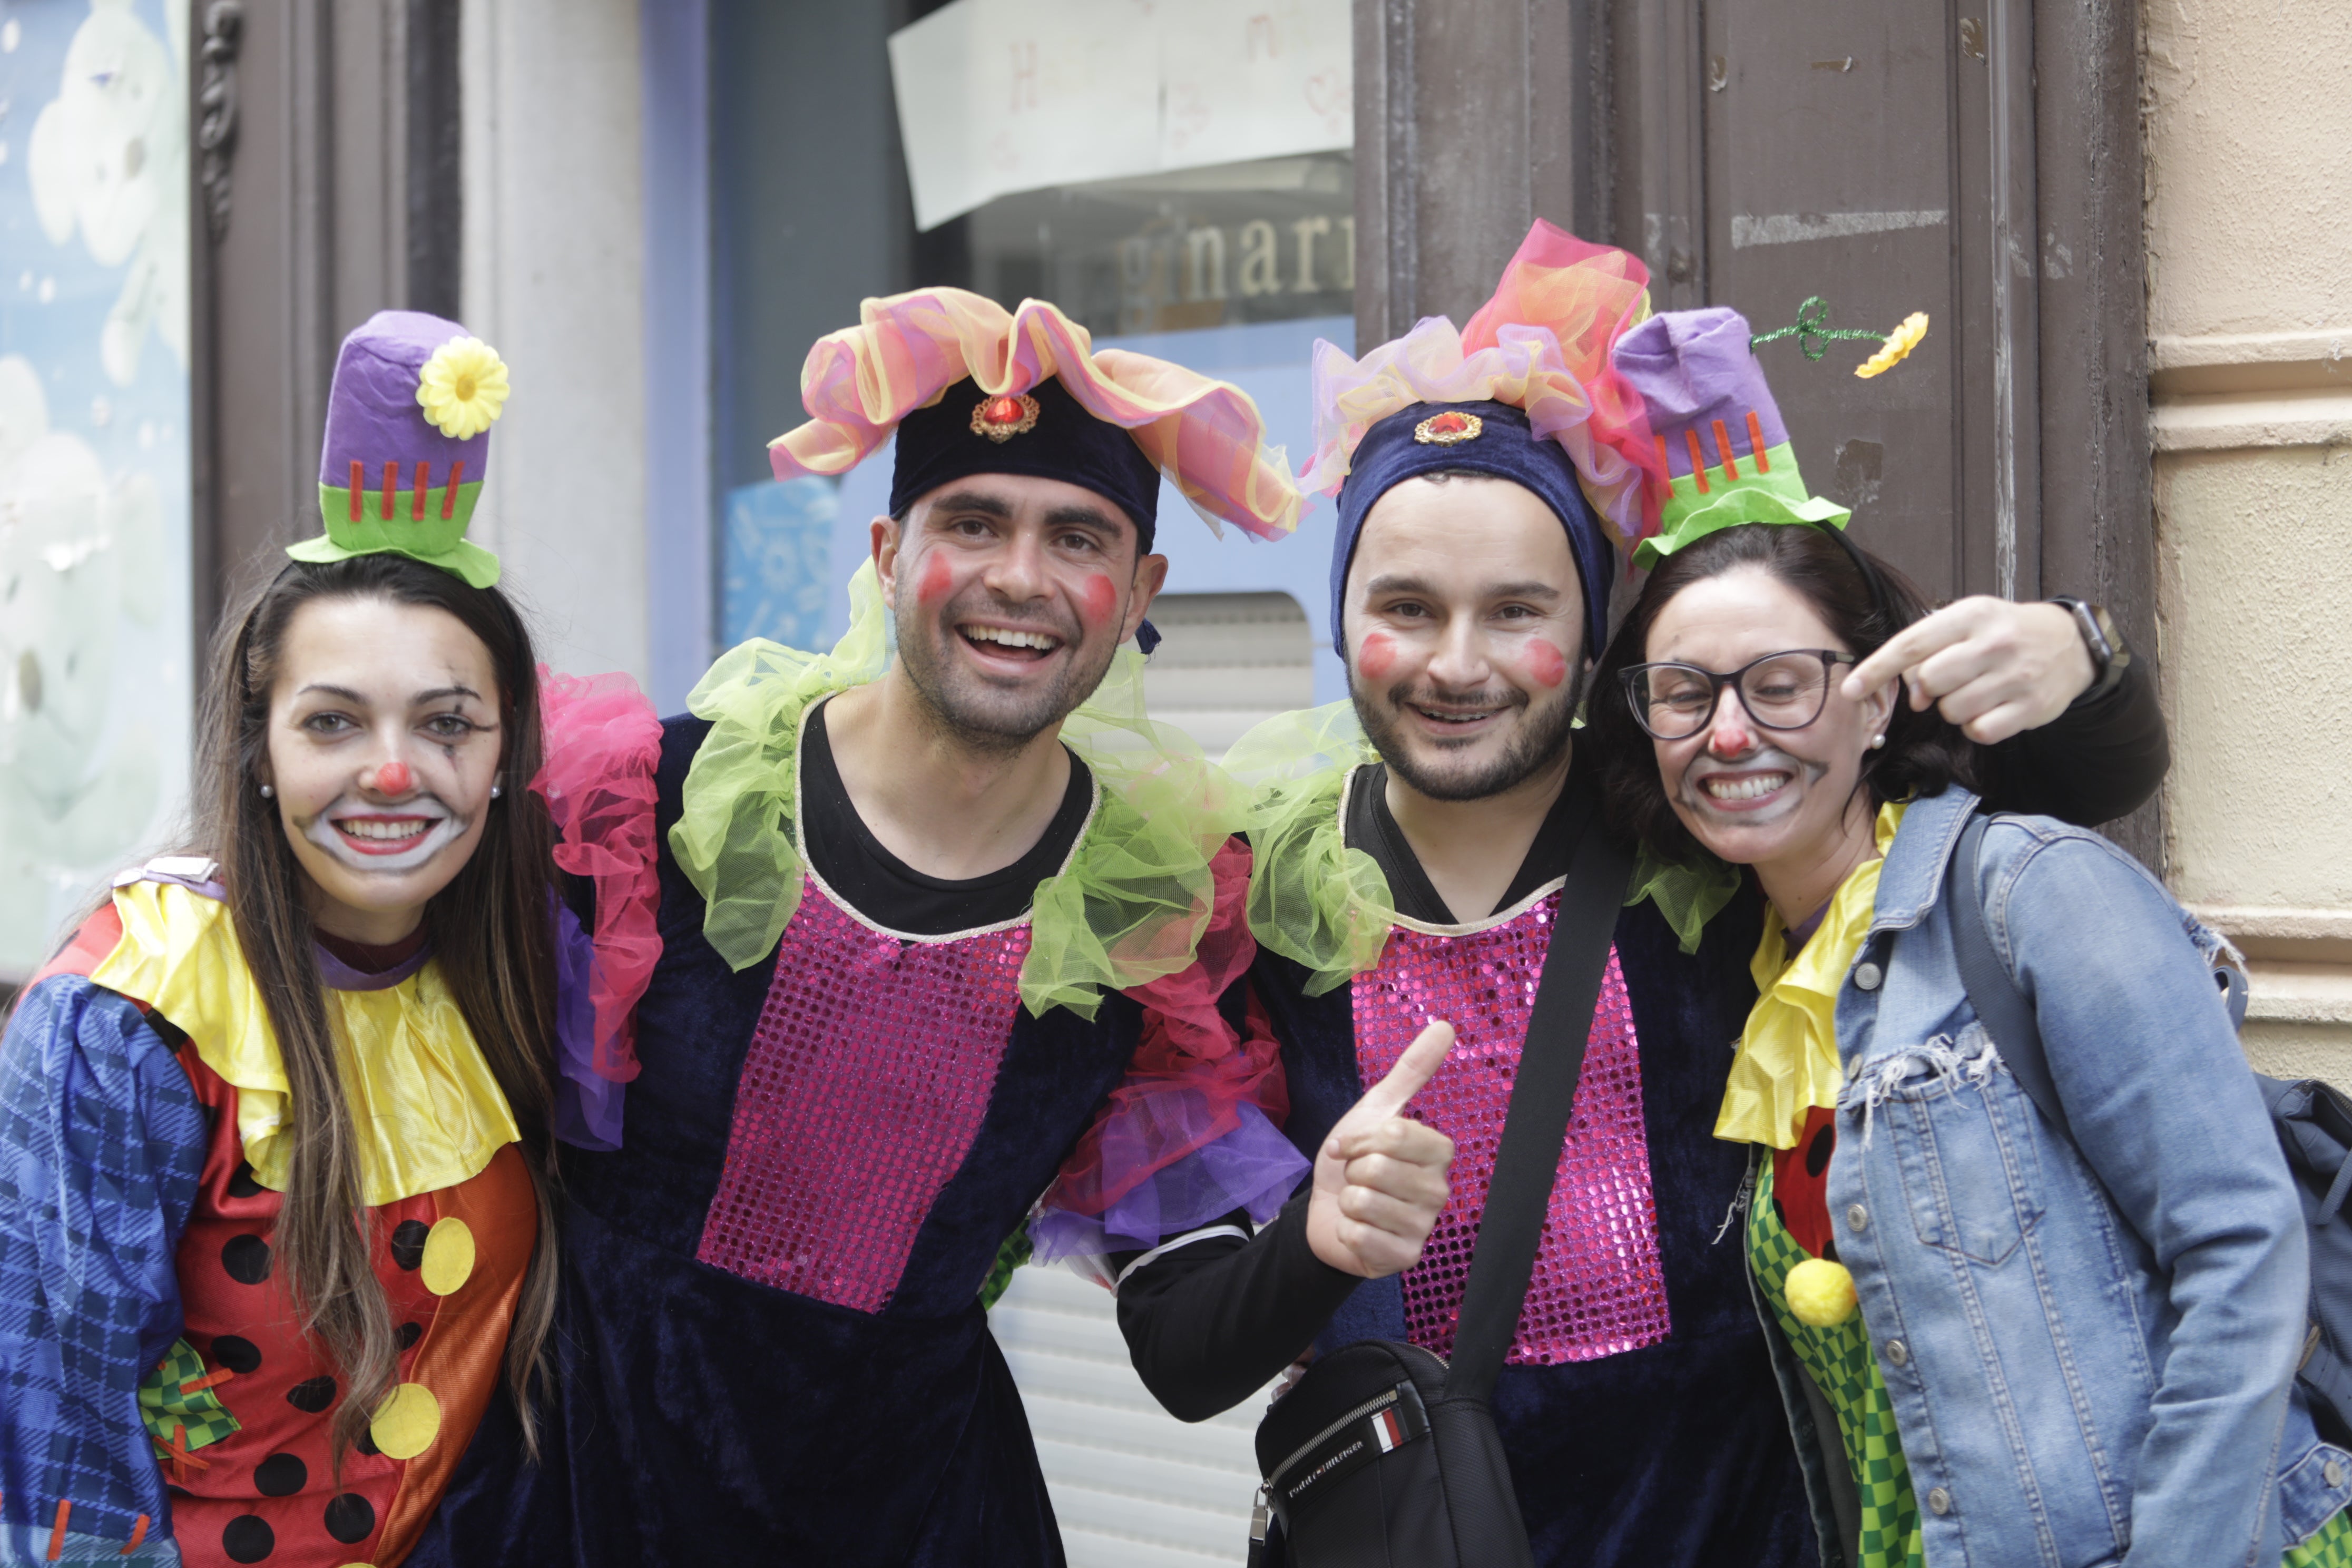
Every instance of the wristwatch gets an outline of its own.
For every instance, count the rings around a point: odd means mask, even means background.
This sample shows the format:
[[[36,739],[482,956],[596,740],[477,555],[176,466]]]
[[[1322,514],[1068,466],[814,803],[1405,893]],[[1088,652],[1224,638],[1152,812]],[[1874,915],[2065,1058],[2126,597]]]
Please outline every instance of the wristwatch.
[[[2133,659],[2128,646],[2105,608],[2071,596],[2057,596],[2050,601],[2071,611],[2095,669],[2093,684],[2075,700],[2077,703],[2094,700],[2114,690],[2121,682]]]

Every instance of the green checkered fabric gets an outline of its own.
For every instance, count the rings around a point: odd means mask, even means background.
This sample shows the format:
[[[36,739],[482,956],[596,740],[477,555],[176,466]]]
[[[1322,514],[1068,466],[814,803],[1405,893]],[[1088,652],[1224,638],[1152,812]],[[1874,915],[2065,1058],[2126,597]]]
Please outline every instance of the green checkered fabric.
[[[185,1427],[185,1447],[191,1452],[218,1441],[239,1430],[240,1425],[209,1386],[188,1391],[184,1385],[208,1375],[201,1356],[184,1340],[176,1342],[162,1363],[142,1380],[137,1390],[138,1405],[148,1433],[162,1444],[171,1445],[176,1429]]]
[[[2288,1551],[2284,1556],[2282,1568],[2352,1568],[2352,1511],[2340,1511],[2301,1544]]]
[[[1834,1411],[1861,1503],[1858,1568],[1924,1568],[1917,1505],[1902,1450],[1891,1401],[1859,1312],[1833,1328],[1816,1328],[1801,1321],[1789,1310],[1784,1285],[1790,1270],[1810,1256],[1789,1234],[1772,1200],[1771,1163],[1765,1160],[1750,1212],[1747,1239],[1751,1268],[1780,1327]]]

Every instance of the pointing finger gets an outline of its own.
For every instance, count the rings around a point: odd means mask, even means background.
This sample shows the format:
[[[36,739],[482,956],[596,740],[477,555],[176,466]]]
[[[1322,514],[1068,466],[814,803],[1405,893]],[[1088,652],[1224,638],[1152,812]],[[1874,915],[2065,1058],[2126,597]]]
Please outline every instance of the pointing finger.
[[[1434,1020],[1423,1029],[1380,1083],[1368,1089],[1351,1114],[1351,1119],[1383,1120],[1397,1115],[1443,1065],[1456,1036],[1450,1023]]]

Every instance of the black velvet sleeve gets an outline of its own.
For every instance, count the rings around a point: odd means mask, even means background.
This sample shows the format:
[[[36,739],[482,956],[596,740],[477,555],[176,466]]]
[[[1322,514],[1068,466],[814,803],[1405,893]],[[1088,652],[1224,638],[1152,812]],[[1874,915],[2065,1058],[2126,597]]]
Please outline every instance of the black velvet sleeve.
[[[1127,1277],[1118,1288],[1118,1316],[1134,1366],[1147,1387],[1171,1414],[1185,1421],[1202,1421],[1231,1408],[1270,1382],[1303,1352],[1361,1279],[1324,1264],[1312,1251],[1306,1234],[1306,1192],[1300,1192],[1268,1226],[1245,1242],[1232,1237],[1209,1237],[1165,1253]]]
[[[2097,699],[2075,704],[2048,724],[1987,749],[1982,754],[1983,795],[1991,810],[2051,816],[2081,826],[2095,826],[2127,815],[2154,795],[2169,766],[2168,738],[2154,680],[2144,660],[2134,660],[2116,689]]]

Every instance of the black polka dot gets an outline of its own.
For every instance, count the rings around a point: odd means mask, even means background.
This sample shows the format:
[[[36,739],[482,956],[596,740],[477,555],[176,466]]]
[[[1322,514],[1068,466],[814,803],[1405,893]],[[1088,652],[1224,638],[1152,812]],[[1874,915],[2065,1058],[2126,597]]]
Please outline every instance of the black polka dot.
[[[421,1324],[413,1321],[401,1324],[396,1332],[396,1342],[399,1349],[404,1352],[414,1347],[421,1338],[424,1331]]]
[[[221,1257],[224,1268],[234,1280],[246,1285],[258,1285],[267,1280],[270,1273],[272,1258],[268,1245],[257,1235],[245,1234],[232,1237],[223,1247]]]
[[[393,1258],[399,1268],[412,1272],[420,1267],[430,1227],[422,1221],[413,1219],[402,1222],[394,1228],[390,1244]]]
[[[342,1493],[331,1500],[325,1507],[324,1519],[326,1530],[337,1542],[346,1544],[356,1544],[365,1541],[374,1531],[376,1518],[374,1509],[365,1497],[355,1493]]]
[[[275,1544],[274,1532],[266,1521],[255,1515],[245,1515],[231,1519],[222,1532],[222,1550],[233,1563],[250,1563],[262,1562],[272,1553]]]
[[[324,1411],[333,1403],[337,1393],[337,1385],[334,1377],[322,1375],[300,1382],[288,1390],[286,1397],[290,1405],[305,1413],[315,1414]]]
[[[1824,1126],[1815,1135],[1807,1147],[1804,1163],[1809,1175],[1819,1177],[1825,1171],[1833,1152],[1835,1139],[1834,1127]]]
[[[373,1436],[372,1429],[363,1428],[353,1444],[356,1450],[363,1456],[373,1457],[379,1456],[380,1450]]]
[[[177,1055],[189,1041],[187,1034],[177,1026],[159,1013],[147,1014],[147,1024],[173,1054]]]
[[[215,1338],[211,1347],[213,1359],[225,1369],[240,1375],[251,1374],[260,1367],[262,1358],[257,1347],[249,1340],[235,1335],[221,1335]]]
[[[229,1195],[243,1199],[254,1198],[268,1191],[258,1184],[249,1162],[241,1162],[228,1182],[226,1190]]]
[[[284,1497],[300,1492],[307,1481],[307,1467],[302,1459],[291,1454],[277,1452],[265,1458],[255,1469],[254,1479],[257,1490],[265,1497]]]

